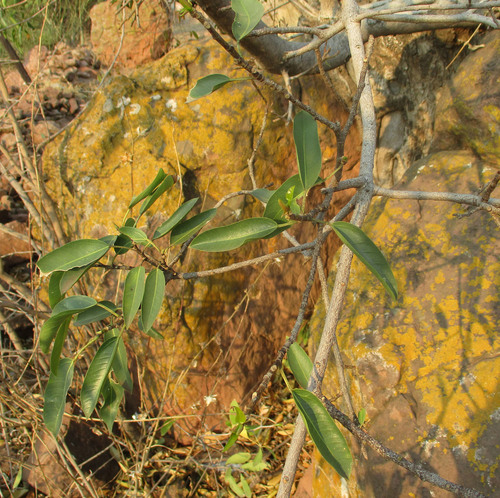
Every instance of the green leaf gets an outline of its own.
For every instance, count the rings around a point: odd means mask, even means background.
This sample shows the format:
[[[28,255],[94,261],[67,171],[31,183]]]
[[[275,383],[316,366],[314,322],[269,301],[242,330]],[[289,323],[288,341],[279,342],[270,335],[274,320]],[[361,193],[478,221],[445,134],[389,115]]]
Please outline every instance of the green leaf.
[[[49,304],[52,309],[57,303],[63,299],[63,295],[60,290],[60,282],[64,274],[65,273],[61,271],[57,271],[52,273],[49,279],[48,292]]]
[[[154,191],[151,195],[146,198],[141,206],[140,210],[139,215],[141,215],[151,207],[162,194],[171,188],[174,184],[174,180],[172,176],[168,175],[162,182]]]
[[[49,352],[50,346],[59,329],[61,325],[66,319],[69,315],[70,317],[72,313],[65,314],[67,315],[62,314],[55,316],[50,317],[49,319],[45,321],[41,328],[39,339],[39,345],[42,352],[46,354]]]
[[[62,247],[58,248],[44,256],[36,263],[43,274],[48,274],[54,271],[65,271],[89,265],[94,263],[104,256],[109,249],[109,245],[105,241],[93,239],[83,239],[70,242]]]
[[[116,418],[121,401],[124,395],[124,391],[123,387],[112,380],[109,380],[103,391],[104,403],[99,411],[100,418],[105,422],[109,432],[112,432],[114,422]]]
[[[180,223],[191,210],[197,202],[199,198],[196,197],[186,202],[179,207],[170,218],[163,223],[155,232],[153,236],[153,240],[162,237],[172,230],[176,225]]]
[[[61,294],[64,294],[73,287],[74,284],[90,269],[92,265],[88,265],[81,268],[78,268],[73,270],[69,270],[63,273],[62,277],[60,280],[60,290]]]
[[[243,490],[236,482],[231,472],[231,468],[226,471],[225,478],[226,482],[228,483],[231,489],[238,497],[242,497],[246,496]]]
[[[73,378],[74,366],[73,361],[67,358],[63,358],[60,362],[57,375],[51,372],[47,386],[44,395],[44,406],[43,413],[44,423],[53,435],[57,436],[62,422],[66,401],[66,397]]]
[[[241,453],[238,453],[234,454],[227,459],[226,463],[229,464],[242,464],[247,462],[251,459],[251,455],[248,453],[239,452]]]
[[[115,304],[109,301],[104,300],[78,314],[73,323],[75,327],[76,326],[80,326],[103,320],[111,315],[118,308]]]
[[[95,408],[102,388],[111,368],[116,352],[118,344],[118,337],[112,337],[104,342],[97,352],[90,365],[82,385],[80,396],[82,409],[86,417],[90,417]]]
[[[352,463],[352,457],[346,441],[344,437],[329,414],[320,401],[313,393],[303,389],[294,389],[292,392],[293,397],[299,411],[303,418],[309,434],[322,456],[338,473],[342,477],[348,479],[351,471]]]
[[[246,498],[251,498],[252,495],[250,487],[247,481],[243,475],[240,475],[240,484],[244,494]]]
[[[117,236],[115,235],[108,235],[101,237],[98,239],[106,243],[110,247],[112,247],[115,243]]]
[[[232,27],[232,31],[235,38],[238,42],[252,31],[260,21],[264,13],[264,6],[257,0],[231,0],[231,7],[235,13],[235,16]]]
[[[221,88],[227,84],[232,82],[248,80],[250,78],[229,78],[228,76],[221,74],[214,74],[199,78],[195,85],[190,91],[186,102],[189,103],[198,99],[206,96]]]
[[[244,424],[246,421],[246,416],[239,406],[239,405],[235,399],[231,403],[229,412],[229,416],[231,427]]]
[[[56,336],[54,343],[53,349],[51,355],[50,366],[51,372],[57,375],[58,371],[58,367],[60,362],[60,358],[63,346],[68,333],[69,325],[71,321],[71,316],[63,321],[59,327]]]
[[[280,200],[286,206],[289,201],[285,198],[293,186],[293,199],[295,199],[301,195],[304,191],[299,175],[297,174],[289,178],[272,194],[267,203],[263,216],[274,220],[278,223],[285,223],[288,221],[284,217],[284,212],[280,204]]]
[[[293,132],[299,170],[300,179],[304,190],[307,190],[315,184],[321,171],[322,163],[322,158],[319,140],[316,120],[308,113],[304,111],[300,111],[294,118]]]
[[[356,226],[346,222],[339,221],[330,224],[339,237],[349,248],[368,268],[379,280],[393,299],[397,301],[398,295],[397,283],[388,262],[380,250],[362,230]]]
[[[259,200],[264,203],[268,202],[273,193],[274,192],[263,188],[258,188],[260,189],[256,189],[251,192],[251,195]]]
[[[124,287],[123,298],[123,314],[125,327],[128,328],[132,322],[139,308],[143,298],[145,285],[145,270],[143,266],[138,266],[129,272],[126,278]]]
[[[68,314],[66,313],[76,314],[97,304],[96,300],[88,296],[80,295],[76,295],[65,298],[61,301],[53,308],[51,316],[55,316],[61,314]]]
[[[261,448],[260,447],[257,454],[253,460],[243,464],[242,469],[252,472],[259,472],[267,468],[269,466],[264,462],[263,461],[263,456]]]
[[[52,316],[47,320],[46,320],[42,326],[39,339],[39,344],[42,351],[47,354],[54,338],[58,332],[61,325],[67,318],[96,304],[95,300],[87,296],[70,296],[57,303],[52,312]]]
[[[267,236],[277,228],[277,222],[268,218],[250,218],[229,225],[208,230],[198,235],[192,242],[190,248],[208,252],[219,252],[232,250],[237,248],[250,241]]]
[[[116,255],[120,255],[124,254],[129,251],[133,244],[132,239],[124,234],[119,234],[121,235],[117,236],[113,246]],[[137,221],[133,218],[128,218],[125,222],[124,226],[131,227],[135,227]]]
[[[302,388],[307,389],[309,379],[311,375],[313,367],[313,363],[305,351],[297,343],[293,343],[288,350],[287,357],[290,368],[296,380]]]
[[[105,334],[105,340],[106,340],[112,337],[118,337],[118,343],[116,353],[112,365],[112,369],[120,385],[130,392],[133,390],[133,383],[128,366],[126,350],[123,338],[120,334],[119,330],[115,328]]]
[[[155,178],[148,187],[132,199],[127,209],[132,209],[134,206],[147,197],[161,184],[167,175],[164,171],[160,168]]]
[[[367,413],[365,408],[362,408],[358,413],[358,415],[357,415],[360,426],[362,426],[364,423],[365,422]]]
[[[193,235],[210,221],[216,214],[216,208],[215,208],[202,212],[175,226],[172,231],[170,241],[171,245],[181,244],[188,240]]]
[[[162,340],[165,338],[153,327],[152,327],[145,331],[144,331],[146,334],[156,340]]]
[[[146,233],[142,230],[135,227],[123,226],[119,228],[119,232],[133,240],[137,245],[143,245],[147,247],[154,244],[148,239]]]
[[[170,418],[166,423],[161,426],[160,431],[161,436],[165,436],[167,432],[171,429],[175,421],[175,418]]]
[[[164,296],[165,288],[165,278],[163,272],[158,269],[153,269],[148,275],[146,279],[144,293],[142,301],[142,309],[141,314],[143,329],[146,333],[151,328],[161,308]]]
[[[239,426],[236,430],[233,431],[228,439],[228,440],[223,449],[223,453],[229,450],[236,442],[243,428],[243,426]]]

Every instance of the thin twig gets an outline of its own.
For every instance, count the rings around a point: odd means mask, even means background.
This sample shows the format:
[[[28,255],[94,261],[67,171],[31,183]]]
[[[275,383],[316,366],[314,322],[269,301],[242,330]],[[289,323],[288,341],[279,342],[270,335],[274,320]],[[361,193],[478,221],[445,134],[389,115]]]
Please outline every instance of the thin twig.
[[[209,270],[193,272],[181,273],[177,277],[186,280],[197,278],[202,278],[233,271],[242,268],[262,263],[272,259],[276,259],[289,254],[300,252],[307,252],[314,248],[315,242],[309,242],[296,247],[287,248],[255,258],[236,263],[230,265]]]
[[[486,202],[482,200],[482,196],[471,194],[461,194],[449,192],[436,192],[414,191],[404,191],[389,189],[381,187],[374,187],[374,195],[379,196],[396,199],[404,199],[423,200],[447,202],[470,205],[487,211],[499,214],[500,212],[500,199],[492,198],[488,198]],[[490,195],[493,190],[492,188]]]

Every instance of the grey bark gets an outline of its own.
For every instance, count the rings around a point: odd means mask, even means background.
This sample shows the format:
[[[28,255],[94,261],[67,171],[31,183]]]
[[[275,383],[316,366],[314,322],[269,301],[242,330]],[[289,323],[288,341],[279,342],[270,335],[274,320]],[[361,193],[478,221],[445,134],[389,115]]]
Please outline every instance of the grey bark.
[[[498,27],[498,23],[490,17],[484,16],[469,10],[460,14],[452,11],[448,14],[430,15],[423,15],[416,11],[399,15],[395,13],[387,14],[383,20],[366,18],[361,21],[361,31],[365,43],[371,35],[376,37],[399,34],[405,34],[450,27],[475,27],[481,22],[492,27]],[[257,59],[267,71],[276,74],[287,73],[291,76],[307,72],[317,72],[317,62],[315,52],[311,51],[289,59],[284,58],[286,53],[298,50],[306,46],[306,42],[289,41],[276,34],[269,34],[261,36],[254,36],[250,34],[240,42],[241,46]],[[347,35],[344,30],[323,42],[320,52],[330,54],[324,61],[325,71],[344,65],[350,58],[350,50]],[[230,6],[230,0],[198,0],[197,4],[215,23],[225,33],[231,35],[231,29],[234,18],[234,13]],[[495,7],[498,2],[483,2],[480,6]],[[267,29],[266,23],[260,22],[254,30]],[[372,14],[376,15],[376,9]]]

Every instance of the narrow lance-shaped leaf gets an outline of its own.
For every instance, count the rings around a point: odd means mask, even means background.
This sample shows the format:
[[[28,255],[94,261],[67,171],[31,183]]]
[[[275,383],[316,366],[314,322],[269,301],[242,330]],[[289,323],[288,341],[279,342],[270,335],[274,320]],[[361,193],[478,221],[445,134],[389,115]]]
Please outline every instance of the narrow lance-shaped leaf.
[[[257,25],[261,19],[264,13],[264,6],[257,0],[231,0],[231,9],[235,12],[235,16],[232,27],[232,31],[236,41],[239,41],[251,32]]]
[[[120,234],[116,239],[113,246],[116,255],[120,255],[124,254],[129,251],[133,244],[132,239],[124,234]],[[131,227],[135,227],[137,221],[133,218],[128,218],[125,222],[123,226]]]
[[[141,215],[149,209],[156,201],[160,196],[168,190],[174,185],[174,181],[173,177],[169,174],[162,182],[154,191],[151,195],[146,198],[141,206],[140,210],[139,215]]]
[[[148,187],[132,199],[127,209],[132,209],[134,206],[147,197],[160,185],[167,175],[161,168],[157,174],[155,178]]]
[[[165,288],[165,278],[163,272],[158,269],[154,269],[147,275],[142,303],[142,311],[141,316],[143,328],[146,333],[151,328],[161,308],[163,300]]]
[[[139,308],[143,298],[145,285],[145,270],[143,266],[138,266],[129,272],[125,280],[123,298],[123,315],[126,329],[128,328],[132,322]]]
[[[103,320],[111,315],[116,311],[117,307],[114,303],[104,300],[78,314],[73,323],[75,327],[76,326],[80,326],[99,321]]]
[[[51,372],[57,375],[58,371],[58,367],[60,362],[60,358],[63,346],[69,329],[69,325],[71,321],[71,316],[63,321],[59,327],[57,333],[51,355],[50,366]]]
[[[307,190],[315,184],[320,173],[322,164],[321,150],[319,140],[316,120],[308,113],[304,111],[300,111],[294,118],[293,132],[298,164],[300,178],[304,189]]]
[[[277,228],[277,222],[268,218],[252,218],[250,219],[242,220],[229,225],[208,230],[197,236],[192,242],[190,246],[191,248],[209,252],[215,252],[228,251],[237,248],[250,241],[267,236]]]
[[[291,392],[298,409],[304,420],[308,432],[319,451],[325,460],[344,478],[348,479],[351,471],[352,463],[352,457],[346,441],[339,429],[318,398],[312,393],[303,389],[295,389]]]
[[[216,214],[216,207],[198,214],[179,224],[172,230],[170,241],[171,245],[183,244],[186,241],[211,220]]]
[[[48,290],[49,304],[52,309],[57,303],[63,299],[63,295],[60,289],[60,282],[65,272],[60,271],[56,271],[51,274],[49,281]]]
[[[198,99],[206,96],[221,88],[227,84],[232,82],[248,80],[250,78],[231,78],[225,75],[221,74],[213,74],[201,78],[197,81],[194,87],[190,90],[189,95],[186,102],[189,103]]]
[[[305,351],[297,343],[293,343],[288,350],[287,357],[290,368],[300,386],[307,389],[309,379],[311,375],[313,367],[313,363]]]
[[[44,395],[44,406],[43,413],[44,423],[53,435],[57,436],[62,422],[66,401],[66,397],[73,378],[74,366],[73,361],[67,358],[63,358],[60,362],[57,375],[51,372],[47,386]]]
[[[99,415],[105,423],[109,431],[112,432],[113,425],[117,415],[120,403],[124,395],[124,391],[123,387],[112,380],[109,380],[103,391],[104,403],[99,411]]]
[[[97,352],[90,365],[83,383],[80,395],[82,409],[87,419],[91,415],[96,406],[101,390],[110,370],[116,353],[118,342],[118,337],[112,337],[103,343]]]
[[[176,225],[180,223],[191,210],[199,199],[198,197],[188,200],[178,208],[169,219],[164,222],[155,232],[153,236],[153,240],[157,239],[164,236],[173,229]]]
[[[385,288],[391,297],[395,300],[398,298],[398,294],[397,283],[388,262],[380,250],[362,230],[356,226],[346,222],[332,222],[331,225],[339,237],[349,248],[367,267],[377,278]]]
[[[96,304],[95,300],[87,296],[70,296],[57,303],[53,310],[52,315],[42,326],[39,339],[39,344],[41,349],[44,353],[48,353],[51,344],[61,325],[67,318]]]
[[[119,232],[124,235],[125,235],[131,239],[138,245],[143,245],[147,247],[152,245],[152,242],[148,238],[146,233],[142,230],[135,227],[123,226],[119,228]]]
[[[64,294],[69,291],[78,280],[90,269],[92,265],[88,265],[86,266],[64,272],[60,281],[60,293]]]
[[[165,338],[153,327],[151,327],[143,332],[147,333],[146,334],[156,340],[162,340]]]
[[[40,333],[39,340],[39,346],[43,353],[47,354],[50,350],[50,346],[52,342],[56,336],[59,329],[62,324],[66,319],[68,315],[71,316],[71,312],[67,315],[59,315],[51,317],[43,323]]]
[[[67,297],[61,301],[53,308],[52,312],[52,316],[58,315],[62,313],[66,313],[70,312],[74,314],[80,312],[97,304],[96,300],[88,296],[82,295],[76,295]]]
[[[227,459],[226,464],[240,464],[248,462],[251,458],[251,454],[245,452],[241,452],[232,455]]]
[[[110,246],[105,241],[93,239],[82,239],[80,240],[72,241],[42,257],[37,263],[37,265],[43,274],[48,274],[54,271],[66,271],[92,264],[99,260],[108,251]]]
[[[112,365],[112,369],[120,385],[130,392],[132,392],[133,387],[133,383],[128,366],[126,350],[123,339],[120,334],[119,330],[115,328],[105,334],[105,340],[111,337],[119,336],[116,353]]]

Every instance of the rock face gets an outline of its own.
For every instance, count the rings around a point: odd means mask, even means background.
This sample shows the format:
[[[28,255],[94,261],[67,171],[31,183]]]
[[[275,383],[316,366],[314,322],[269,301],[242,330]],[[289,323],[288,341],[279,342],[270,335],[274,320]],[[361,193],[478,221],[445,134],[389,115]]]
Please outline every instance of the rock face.
[[[497,263],[493,255],[495,225],[483,212],[461,219],[453,218],[459,207],[408,201],[376,202],[366,226],[391,263],[401,287],[401,301],[391,304],[379,284],[356,262],[344,322],[339,333],[342,348],[356,375],[350,380],[357,406],[368,409],[368,429],[393,448],[424,460],[444,476],[489,491],[495,487],[498,398],[496,382],[498,366],[494,330],[498,328]],[[243,77],[213,43],[199,42],[179,48],[127,75],[112,79],[90,102],[84,114],[46,149],[43,161],[49,192],[59,201],[68,233],[81,237],[97,237],[114,232],[114,224],[123,221],[128,201],[151,181],[159,167],[183,178],[140,225],[149,234],[184,201],[199,196],[206,210],[229,192],[251,188],[247,164],[260,129],[266,104],[247,81],[225,88],[204,99],[186,105],[187,92],[198,78],[214,72]],[[296,255],[283,261],[211,279],[170,282],[157,326],[165,341],[150,341],[138,332],[128,335],[129,354],[136,357],[144,373],[146,407],[162,407],[167,413],[200,414],[214,398],[210,411],[227,410],[231,400],[249,393],[269,365],[289,330],[298,308],[298,292],[307,278],[303,259]],[[414,66],[403,87],[397,76],[405,67],[383,74],[383,55],[373,80],[394,94],[376,101],[382,115],[380,164],[402,156],[403,162],[383,173],[389,184],[399,179],[414,160],[429,154],[436,107],[446,100],[425,100],[443,81],[435,77],[427,94],[412,90],[420,69]],[[405,176],[405,188],[471,192],[491,177],[497,160],[489,151],[478,157],[478,148],[449,153],[435,135],[434,154],[416,164]],[[313,486],[319,496],[340,496],[349,489],[351,496],[429,496],[428,488],[370,454],[366,466],[361,460],[349,484],[343,483],[325,466],[317,470]],[[254,166],[259,187],[274,181],[274,188],[297,171],[290,129],[271,119]],[[188,254],[181,271],[193,271],[221,266],[282,247],[280,238],[246,246],[241,252],[222,255]],[[317,79],[302,80],[302,98],[324,115],[336,120],[345,116],[344,103],[329,100]],[[247,197],[234,197],[219,210],[214,226],[262,213],[262,205]],[[418,55],[420,64],[437,51],[427,38],[406,44],[395,39],[386,43],[398,45],[404,64]],[[347,177],[354,176],[359,153],[359,134],[355,129],[347,144]],[[112,299],[121,287],[115,276],[104,275],[106,285],[93,289],[96,297]],[[320,129],[326,176],[335,156],[333,137]],[[265,94],[273,117],[286,115],[287,104]],[[345,71],[337,72],[336,87],[353,87]],[[309,239],[313,229],[300,226],[294,233],[301,242]],[[322,312],[317,309],[311,328],[317,331]],[[332,241],[326,256],[326,265],[337,246]],[[336,393],[333,375],[329,381],[332,393]],[[347,200],[339,196],[336,208]],[[481,50],[470,57],[482,57]],[[444,68],[442,60],[435,67]]]
[[[94,50],[103,64],[109,67],[115,60],[115,67],[124,70],[130,70],[148,62],[158,59],[169,50],[171,38],[171,18],[166,6],[161,0],[147,0],[141,3],[137,11],[128,8],[118,9],[116,2],[107,1],[99,3],[92,8],[90,15],[92,24],[91,35],[91,40]]]
[[[498,258],[499,238],[497,226],[489,213],[479,212],[463,217],[466,208],[446,203],[393,199],[375,201],[364,226],[370,236],[384,252],[394,271],[400,290],[399,302],[391,302],[382,287],[355,257],[343,319],[338,331],[339,342],[344,355],[356,409],[366,408],[368,415],[367,431],[387,446],[410,459],[425,462],[425,467],[452,481],[478,489],[491,497],[500,491],[498,442],[500,438],[500,393],[498,386],[500,367],[498,330],[500,326],[499,265]],[[498,152],[500,104],[498,93],[500,49],[500,38],[493,34],[484,39],[485,48],[469,55],[463,62],[438,101],[433,146],[435,152],[414,164],[406,174],[397,189],[472,193],[492,179],[500,164]],[[321,459],[317,459],[313,494],[339,496],[349,490],[349,496],[450,496],[447,492],[432,488],[368,450],[368,461],[362,457],[358,447],[353,442],[354,454],[360,455],[350,483],[341,483],[337,475]],[[313,318],[314,344],[322,325],[323,311],[318,307]],[[327,390],[332,396],[338,392],[335,373],[332,368],[327,377]],[[449,150],[450,145],[464,150]]]
[[[243,77],[242,71],[232,70],[230,61],[215,44],[198,41],[171,51],[167,56],[141,68],[127,77],[113,78],[91,101],[82,117],[45,150],[43,162],[48,188],[65,213],[67,232],[82,237],[96,237],[116,232],[114,225],[124,218],[128,201],[151,181],[160,167],[174,176],[181,174],[183,179],[152,210],[151,214],[140,225],[150,234],[184,201],[194,197],[202,198],[203,209],[211,207],[226,194],[251,187],[247,164],[261,127],[266,104],[248,81],[229,86],[201,100],[186,104],[188,92],[198,78],[214,72]],[[152,341],[138,332],[129,335],[128,342],[145,370],[147,406],[157,405],[164,397],[164,386],[169,385],[165,407],[168,412],[191,414],[205,408],[204,396],[216,394],[216,401],[209,410],[227,410],[232,399],[241,399],[258,383],[290,329],[300,298],[296,290],[305,284],[306,270],[301,256],[290,256],[283,261],[200,281],[173,281],[169,283],[162,313],[157,325],[166,340]],[[270,120],[255,162],[255,174],[259,187],[274,182],[274,188],[297,171],[290,126]],[[242,251],[222,255],[191,252],[178,271],[193,271],[226,265],[288,245],[279,238],[246,246]],[[240,218],[261,215],[264,207],[253,198],[240,196],[231,199],[220,209],[214,225],[230,224]],[[326,115],[338,118],[345,115],[342,105],[322,97],[326,90],[312,78],[304,84],[303,97]],[[331,133],[320,129],[326,176],[333,165],[334,151]],[[355,129],[347,147],[347,175],[352,176],[358,159],[357,134]],[[95,293],[113,300],[118,282],[108,275],[106,288],[96,288]],[[270,102],[273,115],[286,115],[288,105],[264,93]],[[313,227],[298,227],[295,234],[300,241],[309,240]],[[339,195],[336,208],[347,199]]]
[[[72,120],[83,105],[90,90],[96,86],[98,65],[92,52],[85,47],[71,48],[60,42],[51,52],[44,46],[34,48],[28,52],[24,62],[25,68],[33,80],[37,82],[36,86],[27,87],[18,72],[14,70],[5,75],[5,83],[10,100],[8,104],[2,103],[1,108],[11,107],[19,126],[27,147],[36,147],[44,143]],[[4,229],[0,234],[0,255],[5,269],[9,270],[30,260],[31,245],[28,238],[28,214],[17,193],[3,175],[0,179],[0,222]],[[18,154],[18,147],[14,127],[7,115],[4,112],[0,122],[0,140],[15,162]],[[1,153],[0,159],[11,168],[10,160]]]

